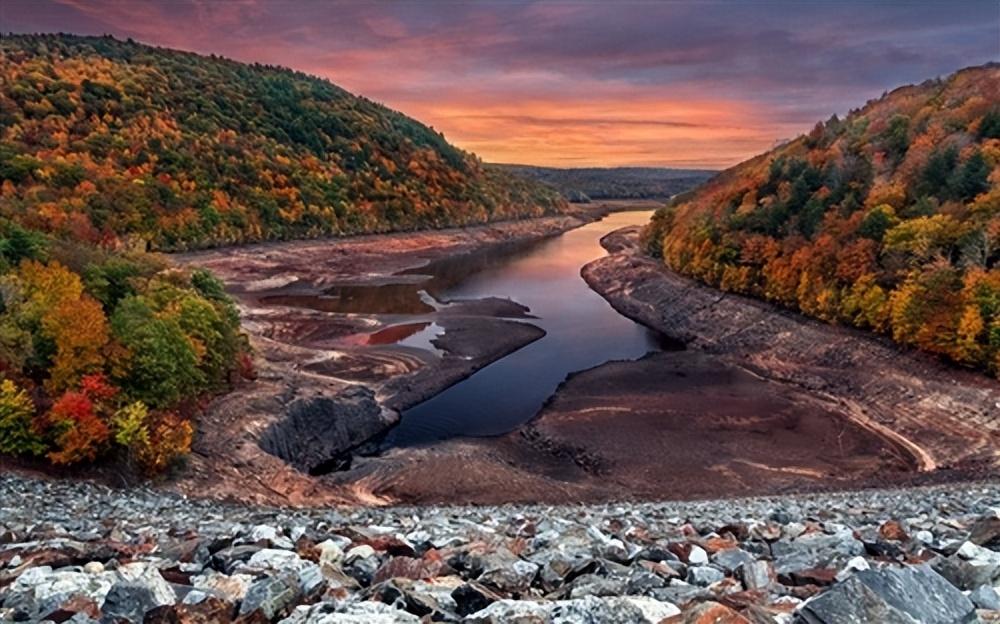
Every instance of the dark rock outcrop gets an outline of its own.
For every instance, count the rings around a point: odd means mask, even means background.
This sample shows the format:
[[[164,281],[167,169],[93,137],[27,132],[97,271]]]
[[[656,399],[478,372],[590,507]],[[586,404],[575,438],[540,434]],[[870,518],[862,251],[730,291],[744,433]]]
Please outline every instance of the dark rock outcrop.
[[[303,472],[318,474],[350,467],[352,450],[388,429],[398,421],[398,414],[380,407],[372,391],[364,386],[351,386],[332,398],[320,397],[297,400],[288,407],[285,418],[270,425],[261,436],[260,445],[263,450],[282,459]]]

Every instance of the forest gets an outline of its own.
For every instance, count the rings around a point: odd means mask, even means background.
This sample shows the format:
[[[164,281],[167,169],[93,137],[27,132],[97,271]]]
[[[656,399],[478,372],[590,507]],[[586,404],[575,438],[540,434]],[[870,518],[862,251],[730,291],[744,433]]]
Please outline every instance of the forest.
[[[553,213],[565,209],[565,201],[551,188],[484,165],[477,158],[448,144],[440,133],[372,101],[355,96],[325,80],[277,67],[245,64],[103,37],[60,35],[17,35],[0,38],[0,217],[55,236],[132,249],[179,250],[258,241],[445,227]]]
[[[805,135],[728,170],[700,188],[679,197],[658,212],[643,233],[644,247],[674,270],[725,290],[765,299],[816,318],[886,334],[899,342],[996,375],[1000,370],[1000,65],[990,64],[893,91],[840,119],[834,116]]]

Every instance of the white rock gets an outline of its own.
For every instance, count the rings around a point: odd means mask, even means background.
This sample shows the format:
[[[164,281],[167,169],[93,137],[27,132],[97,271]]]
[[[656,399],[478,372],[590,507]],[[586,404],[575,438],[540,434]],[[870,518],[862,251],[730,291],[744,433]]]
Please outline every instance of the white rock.
[[[699,546],[693,545],[688,558],[688,562],[695,565],[704,565],[708,563],[709,559],[706,551]]]
[[[83,572],[90,574],[99,574],[105,571],[105,567],[103,563],[96,561],[92,561],[87,563],[83,567]]]
[[[835,578],[839,581],[844,581],[856,572],[870,569],[870,566],[868,562],[864,557],[856,556],[848,561],[844,568],[838,572]]]
[[[328,564],[332,565],[340,562],[344,558],[344,553],[341,547],[334,541],[329,539],[317,544],[316,548],[319,550],[319,562],[322,564]]]
[[[681,610],[674,604],[667,602],[662,602],[650,597],[640,596],[626,596],[628,597],[614,598],[609,601],[620,604],[627,604],[637,608],[648,621],[652,624],[657,624],[663,620],[680,614]]]
[[[365,544],[351,548],[345,555],[345,561],[348,563],[352,562],[358,559],[366,559],[375,556],[376,552],[372,546]]]

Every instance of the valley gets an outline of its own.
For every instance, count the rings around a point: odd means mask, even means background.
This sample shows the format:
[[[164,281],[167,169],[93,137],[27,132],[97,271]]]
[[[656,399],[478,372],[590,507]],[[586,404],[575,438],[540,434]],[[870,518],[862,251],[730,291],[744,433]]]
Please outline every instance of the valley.
[[[929,361],[871,338],[802,319],[765,305],[720,296],[663,270],[636,250],[636,226],[649,218],[642,203],[610,201],[573,216],[504,223],[481,228],[205,251],[179,257],[183,262],[211,269],[228,284],[265,365],[249,389],[220,398],[204,416],[187,475],[172,486],[192,494],[312,506],[330,501],[380,503],[453,503],[554,502],[697,498],[952,480],[993,470],[991,423],[947,416],[952,406],[984,414],[999,397],[987,379],[955,370],[956,382],[935,388],[935,402],[917,402],[898,419],[885,418],[880,396],[898,405],[908,392],[890,383]],[[372,389],[361,415],[323,438],[287,424],[302,407],[331,420],[354,413],[353,385]],[[849,393],[859,382],[830,375],[873,353],[885,367],[879,394]],[[811,359],[830,336],[839,338],[820,360]],[[762,349],[764,345],[797,344],[801,352]]]

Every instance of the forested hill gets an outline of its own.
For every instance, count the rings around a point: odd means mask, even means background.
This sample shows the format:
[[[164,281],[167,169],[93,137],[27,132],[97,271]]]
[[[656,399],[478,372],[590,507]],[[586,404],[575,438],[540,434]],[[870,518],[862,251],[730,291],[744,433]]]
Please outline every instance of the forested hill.
[[[834,117],[794,141],[728,170],[703,187],[658,213],[644,235],[651,253],[661,253],[670,268],[728,290],[767,299],[819,318],[887,333],[900,343],[911,345],[996,373],[1000,366],[1000,64],[965,69],[946,78],[900,88],[841,119]]]
[[[584,202],[603,199],[666,199],[676,194],[689,190],[709,179],[716,171],[647,167],[585,168],[559,168],[512,164],[499,164],[494,166],[523,177],[534,179],[553,186],[571,201]]]
[[[125,239],[168,250],[264,240],[461,225],[556,212],[566,207],[552,189],[483,165],[475,156],[449,145],[441,135],[425,125],[322,80],[285,69],[246,64],[100,37],[57,35],[15,36],[0,39],[0,215],[59,237],[105,242]]]

